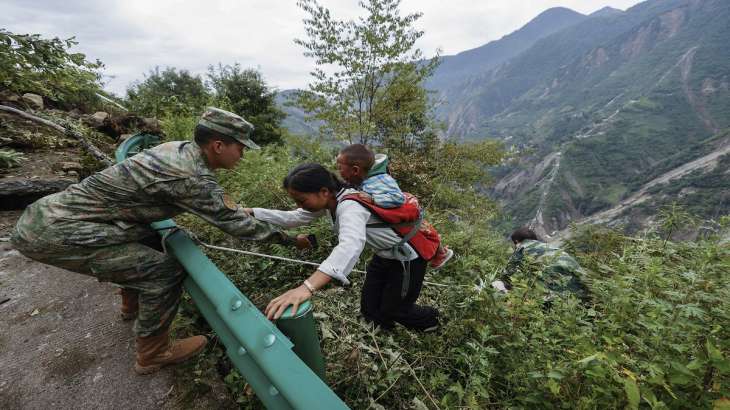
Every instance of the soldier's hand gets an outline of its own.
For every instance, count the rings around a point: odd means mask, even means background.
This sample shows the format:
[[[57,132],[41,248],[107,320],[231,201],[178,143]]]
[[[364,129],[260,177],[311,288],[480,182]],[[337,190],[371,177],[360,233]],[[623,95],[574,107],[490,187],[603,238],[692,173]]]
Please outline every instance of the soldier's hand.
[[[296,313],[300,304],[312,297],[312,293],[303,285],[290,290],[270,301],[265,310],[265,313],[268,319],[276,319],[280,318],[288,306],[292,304],[292,312]]]
[[[251,208],[243,208],[243,211],[246,212],[249,216],[253,216],[253,209]]]
[[[296,248],[301,250],[306,249],[312,248],[314,245],[310,240],[309,235],[305,234],[298,234],[295,239],[296,243],[295,244]]]

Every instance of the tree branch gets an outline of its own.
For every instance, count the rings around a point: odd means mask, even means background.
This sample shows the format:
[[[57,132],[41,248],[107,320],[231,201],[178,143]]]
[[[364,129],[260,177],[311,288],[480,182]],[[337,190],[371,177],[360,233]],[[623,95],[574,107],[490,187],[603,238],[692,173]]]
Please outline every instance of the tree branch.
[[[12,113],[33,121],[50,127],[64,134],[77,140],[88,153],[106,166],[111,166],[115,164],[110,158],[79,133],[73,130],[68,129],[48,120],[8,106],[0,105],[0,111],[4,111]]]

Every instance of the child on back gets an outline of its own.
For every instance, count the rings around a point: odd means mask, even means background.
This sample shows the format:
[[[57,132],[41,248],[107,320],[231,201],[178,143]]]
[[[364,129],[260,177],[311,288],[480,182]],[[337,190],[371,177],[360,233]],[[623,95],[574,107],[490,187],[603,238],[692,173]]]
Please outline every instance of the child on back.
[[[405,201],[405,197],[397,182],[388,172],[387,166],[388,162],[387,156],[380,154],[376,155],[366,146],[362,144],[353,144],[341,149],[336,161],[338,170],[343,179],[360,190],[376,205],[382,208],[396,208],[402,206]],[[441,244],[436,253],[429,263],[432,268],[437,269],[442,267],[454,254],[452,250]]]

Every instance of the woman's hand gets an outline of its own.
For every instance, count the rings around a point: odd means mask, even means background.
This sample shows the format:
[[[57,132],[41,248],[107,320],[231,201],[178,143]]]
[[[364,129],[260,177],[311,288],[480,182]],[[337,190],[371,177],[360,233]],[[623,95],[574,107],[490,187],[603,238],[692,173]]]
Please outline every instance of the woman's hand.
[[[289,305],[292,305],[292,312],[296,313],[300,304],[312,297],[312,294],[303,284],[298,287],[290,290],[270,301],[265,310],[265,313],[268,319],[279,319]]]

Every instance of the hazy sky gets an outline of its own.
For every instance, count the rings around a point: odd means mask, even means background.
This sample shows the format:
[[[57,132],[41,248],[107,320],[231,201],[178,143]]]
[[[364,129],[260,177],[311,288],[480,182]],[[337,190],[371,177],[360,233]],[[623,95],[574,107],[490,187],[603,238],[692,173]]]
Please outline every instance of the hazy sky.
[[[45,36],[66,38],[74,35],[80,44],[73,49],[104,62],[108,90],[121,94],[132,81],[143,79],[145,73],[156,66],[172,66],[203,74],[209,64],[240,62],[242,66],[260,69],[270,86],[282,89],[304,87],[308,83],[312,62],[302,55],[302,48],[293,43],[293,38],[304,38],[302,19],[305,15],[296,5],[296,0],[113,0],[0,0],[0,27],[16,33],[39,33]],[[402,0],[402,14],[419,11],[424,14],[415,27],[426,32],[417,44],[426,56],[432,56],[438,48],[445,55],[454,54],[495,40],[517,29],[548,8],[562,6],[586,14],[607,6],[624,10],[636,4],[639,0],[530,0],[518,2],[510,0]],[[348,19],[361,15],[357,0],[320,0],[337,19]]]

